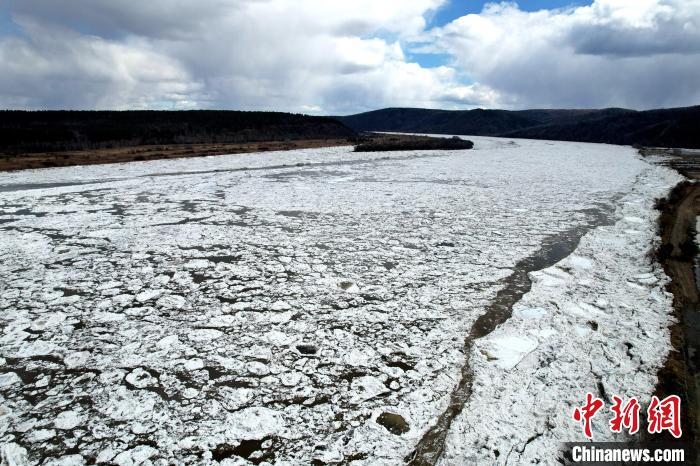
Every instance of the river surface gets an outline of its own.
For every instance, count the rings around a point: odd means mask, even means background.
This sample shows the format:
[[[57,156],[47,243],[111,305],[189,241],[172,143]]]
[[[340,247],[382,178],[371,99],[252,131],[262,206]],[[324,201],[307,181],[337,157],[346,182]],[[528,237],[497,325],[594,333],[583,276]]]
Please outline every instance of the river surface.
[[[508,317],[510,308],[528,288],[527,273],[549,265],[572,252],[583,233],[609,220],[622,193],[627,192],[647,165],[629,148],[590,144],[475,138],[475,150],[356,154],[347,147],[0,173],[0,322],[2,326],[0,390],[3,410],[0,435],[7,450],[34,465],[49,458],[83,462],[173,461],[187,464],[310,463],[396,464],[407,459],[448,410],[468,367],[469,339],[484,336]],[[425,453],[439,457],[450,422]]]

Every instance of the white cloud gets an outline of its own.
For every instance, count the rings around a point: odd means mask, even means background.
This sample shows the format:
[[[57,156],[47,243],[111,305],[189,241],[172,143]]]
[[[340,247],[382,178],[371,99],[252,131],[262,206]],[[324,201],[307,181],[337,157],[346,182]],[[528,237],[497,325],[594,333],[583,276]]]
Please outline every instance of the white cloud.
[[[455,57],[456,67],[499,94],[502,101],[516,107],[548,106],[553,107],[589,107],[622,106],[649,108],[663,106],[700,104],[700,22],[700,2],[696,0],[597,0],[590,6],[569,9],[532,12],[521,11],[515,3],[490,4],[481,14],[464,16],[441,28],[432,31],[433,47]]]
[[[479,15],[467,15],[441,28],[426,30],[425,17],[447,0],[357,0],[349,3],[323,0],[71,0],[24,0],[11,3],[10,12],[24,34],[20,36],[0,35],[0,58],[4,68],[0,78],[0,107],[29,108],[218,108],[267,109],[339,114],[391,106],[416,106],[449,108],[553,106],[619,106],[646,107],[697,103],[700,98],[698,71],[700,0],[597,0],[590,7],[529,13],[510,3],[488,5]],[[409,48],[446,53],[454,58],[447,66],[427,69],[409,61],[404,52]]]
[[[417,35],[425,29],[424,13],[438,7],[444,0],[359,0],[352,2],[329,2],[325,0],[241,0],[165,1],[67,0],[60,5],[50,0],[26,0],[14,5],[14,18],[24,30],[25,38],[6,38],[0,42],[0,55],[5,63],[12,63],[12,72],[0,77],[0,106],[38,107],[117,108],[158,106],[220,108],[265,109],[343,113],[391,104],[441,105],[441,99],[455,101],[455,94],[482,104],[480,92],[462,92],[456,74],[437,69],[425,69],[405,61],[400,41]],[[56,94],[57,85],[65,90]]]
[[[167,103],[168,106],[187,107],[188,96],[197,91],[198,85],[190,81],[188,73],[179,62],[152,49],[149,44],[137,39],[122,43],[110,41],[94,36],[81,35],[65,29],[45,27],[26,18],[20,22],[31,40],[10,37],[0,38],[0,61],[3,65],[3,71],[0,77],[0,106],[19,108],[107,108],[111,109],[160,107]]]

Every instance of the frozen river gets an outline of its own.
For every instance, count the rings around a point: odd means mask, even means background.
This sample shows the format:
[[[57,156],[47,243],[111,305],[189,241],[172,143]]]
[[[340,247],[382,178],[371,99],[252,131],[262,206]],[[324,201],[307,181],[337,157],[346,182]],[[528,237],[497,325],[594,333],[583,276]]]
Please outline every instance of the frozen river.
[[[0,173],[0,364],[0,439],[4,456],[23,464],[113,463],[120,464],[401,464],[445,410],[468,358],[474,393],[439,444],[444,464],[480,461],[518,464],[538,452],[556,453],[561,441],[578,439],[580,429],[569,420],[571,405],[603,383],[609,394],[650,393],[668,347],[670,297],[662,290],[666,277],[648,258],[655,232],[654,198],[663,196],[680,178],[668,170],[645,163],[632,148],[591,144],[475,138],[476,150],[355,154],[347,147]],[[520,263],[562,234],[577,229],[586,234],[575,254],[545,271],[532,274],[533,289],[516,304],[514,317],[465,351],[465,339],[477,318],[489,309]],[[596,226],[592,219],[607,211],[609,226]],[[654,346],[635,359],[636,344]],[[629,326],[622,341],[618,327]]]

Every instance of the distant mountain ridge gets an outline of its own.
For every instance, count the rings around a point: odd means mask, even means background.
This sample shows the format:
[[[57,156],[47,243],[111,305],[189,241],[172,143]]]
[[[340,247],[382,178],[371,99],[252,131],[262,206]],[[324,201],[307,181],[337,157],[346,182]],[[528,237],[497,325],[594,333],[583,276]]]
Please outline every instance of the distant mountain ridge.
[[[263,141],[271,141],[356,138],[356,133],[335,119],[324,117],[275,112],[196,110],[192,111],[0,111],[0,154],[11,154],[53,151],[84,150],[166,144],[248,143]]]
[[[695,148],[700,148],[700,106],[642,111],[618,108],[575,110],[541,109],[516,111],[479,109],[458,111],[411,108],[390,108],[335,118],[356,131],[386,131],[443,134],[492,136],[589,142],[631,145]]]

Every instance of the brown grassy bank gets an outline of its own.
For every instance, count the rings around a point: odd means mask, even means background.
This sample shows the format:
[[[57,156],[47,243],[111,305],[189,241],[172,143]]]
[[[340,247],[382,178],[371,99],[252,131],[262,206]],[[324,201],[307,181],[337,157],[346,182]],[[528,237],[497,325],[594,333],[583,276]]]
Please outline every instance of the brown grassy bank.
[[[311,139],[313,140],[276,141],[245,143],[145,145],[131,147],[57,152],[31,153],[12,155],[0,155],[0,171],[6,171],[38,168],[57,167],[140,161],[194,157],[217,155],[314,148],[352,145],[355,142],[351,139]]]
[[[370,151],[375,150],[461,149],[473,146],[470,141],[422,136],[366,133],[359,138],[316,139],[238,143],[182,144],[142,145],[129,147],[109,148],[53,152],[11,154],[0,154],[0,171],[7,171],[42,168],[129,162],[248,153],[356,145],[360,147],[365,145],[370,147]]]

